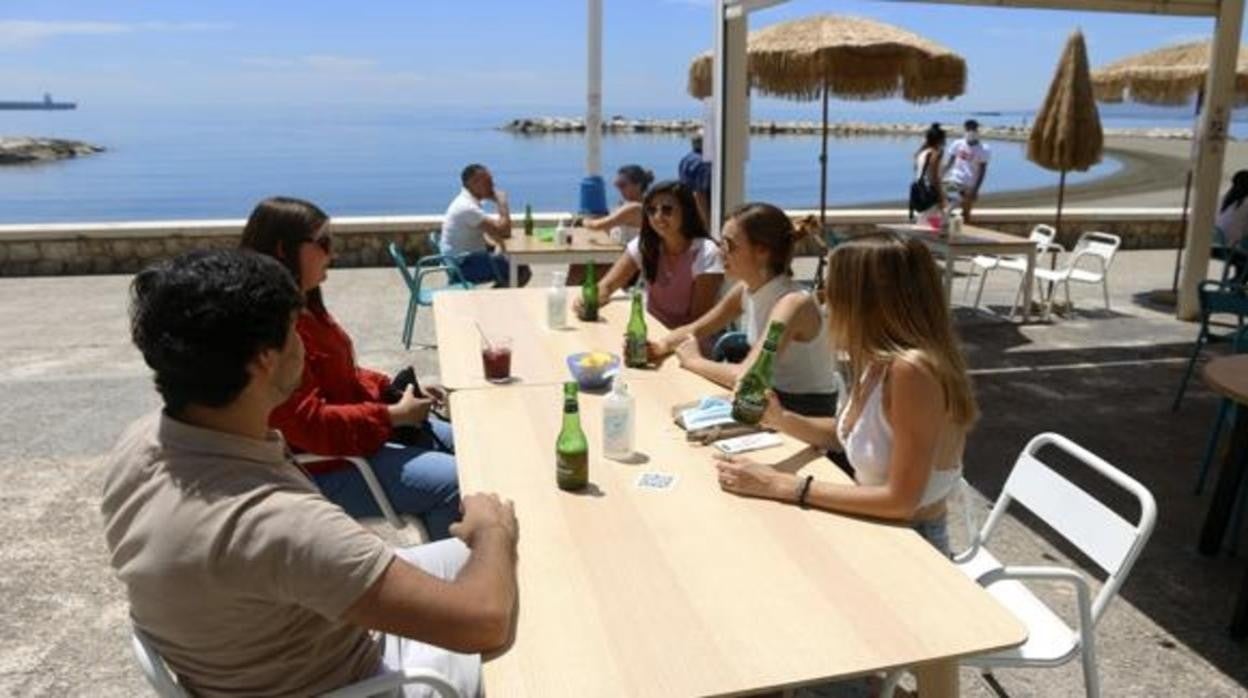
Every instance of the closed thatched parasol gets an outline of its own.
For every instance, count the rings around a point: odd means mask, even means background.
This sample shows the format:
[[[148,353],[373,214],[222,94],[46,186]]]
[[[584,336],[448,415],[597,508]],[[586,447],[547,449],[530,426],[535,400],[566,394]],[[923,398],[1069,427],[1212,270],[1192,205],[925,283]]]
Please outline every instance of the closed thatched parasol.
[[[1083,171],[1100,162],[1103,148],[1103,133],[1090,79],[1085,41],[1081,32],[1076,31],[1068,39],[1046,99],[1035,119],[1028,143],[1027,158],[1033,162],[1047,169],[1061,172],[1055,228],[1060,235],[1066,173],[1071,170]]]
[[[1109,103],[1118,103],[1129,99],[1136,102],[1157,105],[1178,105],[1195,104],[1195,115],[1199,117],[1210,64],[1211,42],[1201,41],[1169,46],[1125,58],[1092,72],[1091,77],[1097,99]],[[1189,166],[1186,179],[1178,249],[1175,260],[1172,293],[1177,294],[1181,257],[1185,237],[1193,174]],[[1237,59],[1234,96],[1234,106],[1248,105],[1248,55],[1241,46]]]
[[[900,96],[910,102],[921,103],[957,97],[965,91],[966,67],[964,59],[940,45],[901,28],[868,19],[847,16],[822,15],[775,24],[750,33],[747,41],[748,77],[751,88],[763,94],[803,101],[823,100],[821,199],[821,224],[826,213],[828,95],[844,99],[871,100]],[[698,100],[712,95],[713,58],[709,52],[696,57],[689,68],[688,92]]]

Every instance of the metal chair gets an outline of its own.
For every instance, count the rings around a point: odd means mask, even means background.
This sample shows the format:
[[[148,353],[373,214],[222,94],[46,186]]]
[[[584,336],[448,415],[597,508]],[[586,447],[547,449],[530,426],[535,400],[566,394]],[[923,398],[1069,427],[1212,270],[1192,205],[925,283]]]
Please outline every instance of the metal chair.
[[[324,694],[322,698],[366,698],[379,695],[392,695],[406,685],[423,683],[441,698],[460,698],[458,691],[443,674],[430,669],[406,669],[400,672],[382,674]],[[167,664],[138,628],[132,627],[131,644],[136,660],[145,678],[160,698],[190,698],[188,692],[181,687]]]
[[[1198,286],[1198,296],[1201,312],[1201,323],[1193,349],[1177,391],[1172,407],[1173,411],[1178,411],[1198,358],[1203,348],[1211,341],[1229,339],[1243,332],[1248,311],[1248,291],[1241,285],[1205,280]],[[1236,328],[1233,334],[1215,334],[1210,331],[1210,321],[1213,314],[1233,314],[1236,318]]]
[[[1130,571],[1151,534],[1156,520],[1156,501],[1144,486],[1107,462],[1061,435],[1045,432],[1033,438],[1021,452],[997,502],[979,532],[970,531],[971,548],[953,558],[957,565],[1028,627],[1028,642],[1011,650],[966,658],[963,663],[984,668],[989,676],[993,667],[1057,667],[1081,656],[1087,696],[1100,696],[1095,646],[1095,627]],[[1019,503],[1108,574],[1095,598],[1083,572],[1056,566],[1017,566],[1000,563],[985,547],[1011,503]],[[1051,468],[1037,456],[1044,447],[1056,447],[1138,500],[1140,513],[1138,523],[1128,521]],[[1078,611],[1077,628],[1072,628],[1024,584],[1030,581],[1065,582],[1074,588]]]
[[[337,461],[346,461],[356,468],[364,480],[370,493],[388,524],[396,530],[402,530],[410,525],[416,533],[420,542],[429,542],[429,535],[419,518],[412,516],[404,516],[396,512],[394,508],[367,460],[361,457],[312,454],[303,453],[293,455],[296,462],[302,465],[316,462]]]
[[[1064,267],[1056,270],[1037,268],[1034,272],[1036,284],[1047,282],[1052,285],[1045,300],[1044,317],[1047,321],[1051,313],[1052,304],[1057,285],[1061,284],[1064,288],[1067,304],[1073,309],[1070,293],[1070,283],[1101,284],[1103,291],[1106,310],[1111,309],[1108,281],[1108,273],[1114,257],[1121,245],[1121,237],[1101,232],[1089,232],[1081,235]],[[1099,268],[1091,269],[1079,266],[1086,259],[1096,260]],[[1046,295],[1042,290],[1042,298]]]
[[[457,258],[453,255],[437,254],[421,257],[414,267],[409,266],[407,259],[396,242],[391,242],[388,248],[390,256],[409,290],[410,296],[401,339],[406,349],[411,349],[414,323],[418,307],[431,307],[435,293],[451,290],[468,290],[474,287],[463,278]],[[446,279],[446,285],[438,288],[430,288],[425,285],[427,277],[441,273]],[[422,345],[420,347],[433,347],[437,345]],[[437,241],[436,232],[434,239],[436,247]]]
[[[975,255],[971,260],[971,272],[968,276],[964,290],[964,299],[968,295],[975,276],[979,275],[979,283],[972,309],[978,309],[981,303],[984,288],[989,272],[999,269],[1017,273],[1020,277],[1020,283],[1011,308],[1010,317],[1015,316],[1023,295],[1027,262],[1026,256]],[[1042,224],[1034,226],[1028,238],[1037,245],[1037,259],[1044,253],[1054,251],[1065,252],[1064,248],[1054,241],[1057,232],[1052,226]]]

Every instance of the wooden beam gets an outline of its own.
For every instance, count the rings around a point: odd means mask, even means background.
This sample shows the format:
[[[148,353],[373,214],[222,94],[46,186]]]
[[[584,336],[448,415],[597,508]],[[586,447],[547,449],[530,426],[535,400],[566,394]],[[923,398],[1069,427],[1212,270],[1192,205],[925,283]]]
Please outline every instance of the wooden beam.
[[[1225,147],[1230,123],[1236,79],[1236,64],[1239,50],[1244,11],[1244,0],[1222,0],[1215,27],[1210,66],[1205,88],[1205,101],[1197,136],[1197,159],[1194,171],[1194,189],[1176,314],[1179,319],[1196,320],[1200,313],[1198,286],[1208,275],[1208,266],[1224,163]]]
[[[1212,17],[1218,14],[1218,0],[885,0],[892,2],[915,2],[927,4],[945,4],[1037,9],[1170,15],[1177,16],[1203,16]]]

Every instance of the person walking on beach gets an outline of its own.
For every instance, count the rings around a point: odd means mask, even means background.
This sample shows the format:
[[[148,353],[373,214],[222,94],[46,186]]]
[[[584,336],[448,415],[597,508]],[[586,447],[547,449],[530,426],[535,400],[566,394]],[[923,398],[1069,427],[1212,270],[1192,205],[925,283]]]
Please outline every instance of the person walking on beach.
[[[709,217],[712,171],[711,162],[703,158],[703,139],[699,134],[691,138],[691,150],[680,161],[678,165],[678,181],[693,193],[699,217],[701,218],[703,227],[709,229],[710,223]]]
[[[927,217],[928,212],[943,211],[948,207],[945,192],[940,185],[940,164],[942,160],[947,138],[944,129],[937,123],[933,123],[924,134],[924,143],[915,154],[913,179],[911,183],[910,200],[910,210],[912,221],[916,215],[922,219]]]
[[[985,179],[990,155],[989,147],[981,142],[979,134],[979,123],[972,118],[964,123],[964,136],[953,143],[949,152],[949,157],[943,168],[943,178],[946,190],[956,195],[961,205],[964,222],[971,222],[972,209]]]
[[[505,254],[505,240],[512,236],[512,224],[507,194],[496,187],[491,173],[484,165],[473,163],[465,167],[461,174],[462,189],[449,205],[444,217],[440,249],[441,254],[464,255],[459,264],[465,280],[471,283],[494,281],[496,287],[503,287],[509,284],[510,263]],[[518,271],[519,286],[525,286],[532,275],[528,265],[522,265]],[[483,209],[483,202],[494,202],[497,213],[491,216]]]

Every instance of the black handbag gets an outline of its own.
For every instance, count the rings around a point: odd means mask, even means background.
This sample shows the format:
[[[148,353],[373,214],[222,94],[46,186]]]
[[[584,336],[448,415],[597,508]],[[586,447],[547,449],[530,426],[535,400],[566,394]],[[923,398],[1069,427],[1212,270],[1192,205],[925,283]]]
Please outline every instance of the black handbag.
[[[909,218],[913,221],[917,212],[926,211],[939,202],[939,191],[930,182],[927,176],[927,165],[931,155],[930,150],[925,156],[918,175],[910,185],[909,202]]]

